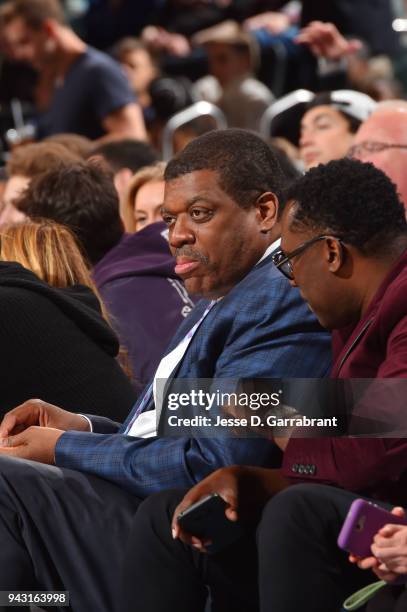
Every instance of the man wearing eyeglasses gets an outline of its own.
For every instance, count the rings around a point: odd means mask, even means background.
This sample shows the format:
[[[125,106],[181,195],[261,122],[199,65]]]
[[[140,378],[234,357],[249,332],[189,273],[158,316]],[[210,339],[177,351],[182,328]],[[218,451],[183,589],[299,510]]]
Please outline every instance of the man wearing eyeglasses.
[[[407,175],[406,171],[407,155],[407,103],[402,100],[380,103],[375,111],[360,127],[355,137],[354,143],[349,152],[349,156],[364,162],[370,162],[387,174],[395,184],[407,213]]]
[[[354,377],[376,378],[405,376],[407,372],[407,319],[406,294],[398,294],[392,283],[396,278],[401,283],[399,274],[407,276],[407,224],[403,214],[403,207],[390,180],[373,166],[349,159],[344,159],[317,168],[297,181],[287,192],[288,204],[282,216],[283,235],[280,249],[273,257],[274,263],[300,292],[325,328],[333,330],[351,330],[351,347],[345,344],[331,371],[331,376],[347,378]],[[394,339],[385,333],[394,333],[391,324],[405,326],[406,341],[394,346],[387,344]],[[337,342],[336,349],[344,340],[344,332],[334,332]],[[370,336],[378,333],[380,323],[381,342],[371,341]],[[384,313],[390,327],[383,328]]]
[[[337,536],[355,494],[398,505],[407,503],[407,438],[393,437],[295,438],[277,441],[285,452],[282,469],[234,466],[218,470],[191,489],[185,496],[174,491],[153,496],[141,506],[134,522],[129,556],[126,563],[128,596],[122,612],[130,612],[135,591],[144,612],[164,612],[175,609],[179,612],[203,612],[206,598],[205,583],[210,586],[216,604],[214,608],[223,612],[299,612],[339,612],[346,597],[373,579],[348,562],[347,555],[337,547]],[[402,204],[391,181],[372,165],[344,158],[312,169],[287,189],[282,220],[281,250],[273,255],[275,265],[301,293],[323,326],[336,332],[336,358],[331,374],[332,378],[362,378],[379,379],[407,379],[407,225]],[[246,519],[263,511],[257,534],[258,572],[254,538],[245,536],[219,555],[203,555],[207,541],[181,530],[176,517],[193,504],[216,492],[227,502],[226,516],[229,520]],[[405,392],[399,403],[405,418]]]

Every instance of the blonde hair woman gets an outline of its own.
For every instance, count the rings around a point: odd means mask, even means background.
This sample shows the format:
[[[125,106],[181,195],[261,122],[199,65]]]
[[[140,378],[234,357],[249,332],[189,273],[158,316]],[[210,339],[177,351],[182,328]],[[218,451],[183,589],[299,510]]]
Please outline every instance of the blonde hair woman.
[[[164,162],[158,162],[157,164],[145,167],[138,171],[131,179],[123,212],[123,220],[126,232],[133,233],[142,229],[148,225],[161,220],[160,210],[163,204],[164,194],[164,173],[166,165]]]
[[[71,231],[66,227],[48,220],[36,220],[3,227],[0,234],[0,261],[16,261],[51,286],[58,288],[65,288],[80,284],[89,287],[99,300],[102,316],[110,324],[109,316],[98,291],[92,279],[88,268]],[[127,375],[130,375],[127,357],[127,351],[121,347],[119,351],[119,361]]]
[[[64,226],[47,220],[29,221],[18,224],[14,224],[3,227],[0,234],[0,261],[15,261],[33,272],[40,278],[52,286],[62,288],[78,284],[87,285],[100,298],[75,239],[70,230]]]

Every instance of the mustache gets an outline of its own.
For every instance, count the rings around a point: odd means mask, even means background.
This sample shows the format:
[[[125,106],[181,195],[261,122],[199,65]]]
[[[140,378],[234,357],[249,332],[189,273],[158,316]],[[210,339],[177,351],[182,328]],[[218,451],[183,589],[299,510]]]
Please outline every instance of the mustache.
[[[196,260],[206,265],[209,264],[209,259],[208,257],[193,249],[190,247],[187,246],[175,249],[174,256],[175,258],[180,257],[187,257],[191,259]]]

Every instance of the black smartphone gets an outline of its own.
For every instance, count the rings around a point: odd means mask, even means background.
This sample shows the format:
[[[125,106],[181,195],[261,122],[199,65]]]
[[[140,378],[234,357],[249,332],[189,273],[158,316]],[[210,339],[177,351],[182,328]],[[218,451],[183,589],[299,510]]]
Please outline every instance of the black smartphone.
[[[206,547],[208,552],[212,554],[219,552],[240,538],[243,534],[243,530],[239,523],[230,521],[225,515],[225,511],[227,504],[220,495],[214,493],[203,498],[178,515],[177,520],[182,529],[188,533],[203,540],[209,540],[212,542]]]

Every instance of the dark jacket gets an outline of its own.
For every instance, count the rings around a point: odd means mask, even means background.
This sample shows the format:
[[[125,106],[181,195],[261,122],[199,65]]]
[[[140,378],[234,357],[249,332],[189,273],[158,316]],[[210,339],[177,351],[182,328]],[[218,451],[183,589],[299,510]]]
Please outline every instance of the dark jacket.
[[[400,258],[383,282],[362,318],[340,350],[337,343],[338,356],[331,373],[331,377],[350,378],[407,378],[407,251]]]
[[[17,263],[0,262],[0,356],[1,400],[0,415],[28,399],[38,398],[75,412],[87,412],[94,410],[101,415],[121,420],[128,412],[135,400],[135,392],[115,360],[118,350],[118,340],[100,314],[99,302],[89,289],[80,285],[65,289],[52,288]]]
[[[407,502],[407,438],[367,438],[361,439],[353,438],[293,439],[288,444],[284,457],[284,473],[296,481],[307,480],[323,482],[399,504]],[[375,379],[388,378],[407,379],[407,250],[388,274],[369,306],[365,314],[341,348],[339,347],[340,335],[335,334],[337,359],[330,373],[333,378]],[[390,409],[401,414],[405,409],[405,398],[399,396],[404,380],[395,386],[396,395],[390,396],[389,386],[385,398]],[[313,466],[313,475],[304,476],[294,466]],[[363,416],[362,409],[370,407],[364,396],[358,415]],[[370,404],[383,405],[379,398],[370,396]]]
[[[174,272],[175,262],[169,250],[165,223],[155,223],[134,234],[127,235],[94,267],[94,280],[112,317],[112,323],[115,327],[122,343],[128,350],[130,363],[134,376],[144,385],[154,374],[160,360],[176,329],[193,308],[194,303],[188,295],[181,281]]]

